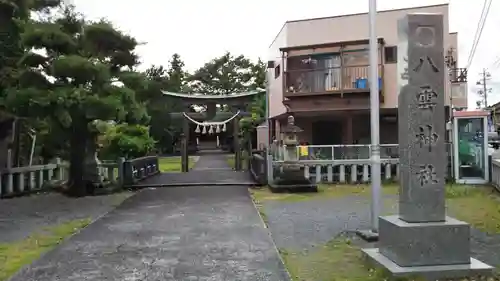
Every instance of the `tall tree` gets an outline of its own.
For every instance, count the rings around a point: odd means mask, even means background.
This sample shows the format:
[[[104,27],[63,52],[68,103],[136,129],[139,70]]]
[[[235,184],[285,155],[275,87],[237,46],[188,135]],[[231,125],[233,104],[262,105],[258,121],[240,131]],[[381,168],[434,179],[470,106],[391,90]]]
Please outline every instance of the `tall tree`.
[[[157,142],[157,148],[162,151],[169,152],[173,150],[172,146],[176,133],[180,130],[180,126],[171,120],[170,112],[179,112],[184,110],[181,103],[173,99],[169,99],[162,94],[162,91],[181,92],[189,92],[186,79],[189,75],[184,69],[184,63],[179,54],[173,54],[168,66],[166,67],[153,65],[143,73],[128,73],[125,84],[136,90],[138,98],[146,104],[148,113],[151,117],[150,126],[150,134]]]
[[[170,63],[167,71],[168,81],[168,85],[166,90],[174,92],[184,92],[189,90],[186,87],[186,79],[189,75],[184,69],[185,65],[179,54],[174,53],[169,63]]]
[[[0,3],[0,97],[5,94],[4,90],[12,85],[15,81],[15,75],[17,74],[18,62],[24,54],[24,49],[21,43],[21,34],[23,29],[24,23],[30,19],[30,13],[43,11],[55,7],[59,5],[60,0],[46,0],[42,1],[26,0],[2,0]]]
[[[175,99],[169,99],[162,95],[162,100],[155,106],[150,107],[151,121],[151,134],[158,140],[158,144],[164,152],[172,152],[174,149],[173,145],[179,132],[181,131],[181,126],[180,122],[174,122],[177,120],[172,120],[170,113],[184,111],[182,103]],[[184,70],[185,65],[179,54],[174,53],[171,58],[169,64],[162,77],[162,83],[159,84],[160,90],[175,92],[190,92],[189,86],[187,84],[187,79],[190,75]]]
[[[259,58],[257,62],[252,66],[252,78],[253,76],[252,87],[254,89],[260,89],[264,90],[266,87],[266,78],[267,68],[265,63]]]
[[[210,95],[228,94],[236,92],[243,92],[252,88],[254,84],[253,70],[254,66],[250,60],[241,55],[236,57],[227,52],[222,56],[213,59],[197,70],[194,73],[190,78],[190,84],[194,92],[203,93]]]
[[[22,45],[22,40],[21,36],[25,23],[30,20],[30,16],[35,12],[39,15],[58,5],[60,1],[56,0],[35,1],[33,0],[2,0],[0,3],[0,139],[4,139],[10,133],[15,132],[14,138],[16,139],[14,144],[12,158],[9,160],[15,165],[24,163],[28,163],[29,159],[32,139],[27,133],[31,128],[47,125],[41,120],[31,120],[27,119],[20,121],[12,115],[12,109],[5,104],[5,98],[7,94],[7,89],[11,87],[16,87],[17,79],[20,72],[19,60],[23,57],[25,49]],[[2,145],[0,148],[0,155],[6,155],[7,151],[9,147]],[[7,160],[5,156],[0,161],[0,166],[5,166]],[[13,131],[9,130],[14,125],[16,129]],[[38,133],[38,141],[42,137]]]
[[[96,141],[93,126],[96,120],[113,120],[134,123],[147,121],[146,109],[136,101],[135,92],[127,87],[119,85],[121,75],[125,69],[131,71],[139,62],[134,50],[138,43],[135,39],[117,30],[107,21],[90,22],[86,20],[69,6],[62,6],[55,17],[43,20],[31,20],[25,25],[21,36],[23,45],[28,50],[38,49],[43,52],[27,52],[19,62],[25,69],[19,74],[17,87],[8,91],[7,105],[14,109],[18,115],[39,118],[50,118],[52,126],[60,127],[60,132],[64,134],[61,138],[67,138],[70,146],[70,193],[77,196],[86,195],[86,184],[84,180],[84,162],[86,150]]]

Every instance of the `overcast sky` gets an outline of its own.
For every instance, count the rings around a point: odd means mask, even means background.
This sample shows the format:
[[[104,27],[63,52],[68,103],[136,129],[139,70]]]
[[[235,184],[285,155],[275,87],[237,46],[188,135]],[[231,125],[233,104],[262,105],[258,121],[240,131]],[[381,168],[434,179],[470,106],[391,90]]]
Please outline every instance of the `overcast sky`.
[[[137,1],[115,0],[67,0],[76,5],[77,9],[92,19],[104,17],[112,21],[118,27],[134,36],[140,41],[146,44],[139,49],[144,69],[152,64],[167,65],[172,54],[176,52],[180,54],[189,70],[193,70],[201,66],[207,61],[228,51],[235,54],[243,54],[253,59],[260,57],[267,59],[267,48],[286,20],[292,20],[364,12],[368,12],[368,0],[318,0],[296,1],[266,0],[221,0],[217,1],[195,0],[145,0]],[[469,73],[469,105],[473,106],[476,100],[475,83],[482,68],[489,68],[493,78],[491,82],[494,90],[489,99],[489,104],[500,101],[500,64],[493,64],[500,56],[500,37],[494,30],[500,28],[500,1],[494,0]],[[464,67],[467,61],[482,7],[482,1],[460,0],[450,0],[450,31],[459,32],[459,66]],[[420,6],[448,3],[442,0],[378,0],[377,7],[380,10],[411,7],[416,3]]]

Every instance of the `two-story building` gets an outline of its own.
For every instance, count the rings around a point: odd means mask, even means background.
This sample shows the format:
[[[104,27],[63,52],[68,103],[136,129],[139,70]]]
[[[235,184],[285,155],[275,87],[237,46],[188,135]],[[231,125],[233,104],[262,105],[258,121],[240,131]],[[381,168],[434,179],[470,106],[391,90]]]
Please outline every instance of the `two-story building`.
[[[369,63],[368,55],[369,39],[368,13],[291,21],[286,22],[272,43],[269,50],[268,74],[270,102],[271,132],[275,138],[280,139],[280,127],[286,124],[287,111],[295,116],[296,124],[304,130],[299,137],[301,142],[313,145],[348,144],[370,144],[370,92],[368,83]],[[445,51],[443,55],[453,56],[456,66],[457,56],[457,33],[449,33],[449,4],[384,11],[379,11],[377,15],[378,66],[380,93],[380,139],[382,144],[397,144],[398,71],[397,62],[402,60],[397,51],[398,38],[397,21],[408,13],[438,13],[444,16]],[[451,87],[449,73],[443,72],[446,88],[445,97],[447,112],[449,112]],[[467,107],[467,95],[462,95],[453,98],[453,107]]]

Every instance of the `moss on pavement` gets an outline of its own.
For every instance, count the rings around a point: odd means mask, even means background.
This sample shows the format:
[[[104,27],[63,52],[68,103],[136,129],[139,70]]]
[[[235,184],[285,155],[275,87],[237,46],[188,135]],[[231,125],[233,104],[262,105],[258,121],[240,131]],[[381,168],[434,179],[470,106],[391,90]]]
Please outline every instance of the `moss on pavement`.
[[[58,245],[66,238],[70,236],[89,224],[92,221],[89,219],[83,219],[79,220],[75,220],[63,223],[59,225],[45,228],[38,233],[34,234],[23,240],[17,242],[11,243],[0,244],[0,281],[6,280],[18,271],[23,267],[30,264],[37,259],[44,253]]]

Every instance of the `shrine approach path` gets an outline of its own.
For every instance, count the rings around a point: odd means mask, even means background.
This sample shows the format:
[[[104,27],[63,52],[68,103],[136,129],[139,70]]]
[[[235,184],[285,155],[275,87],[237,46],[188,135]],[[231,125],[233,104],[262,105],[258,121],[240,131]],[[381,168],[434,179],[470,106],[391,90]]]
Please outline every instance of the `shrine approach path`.
[[[140,280],[144,281],[171,280],[226,280],[255,281],[259,280],[274,281],[290,280],[269,233],[254,206],[247,187],[236,185],[218,185],[146,188],[139,191],[114,210],[94,222],[77,234],[68,239],[14,276],[10,281],[99,280]],[[196,171],[215,174],[213,180],[223,177],[215,168],[222,168],[224,162],[227,167],[227,155],[202,155],[190,176],[196,176]]]

